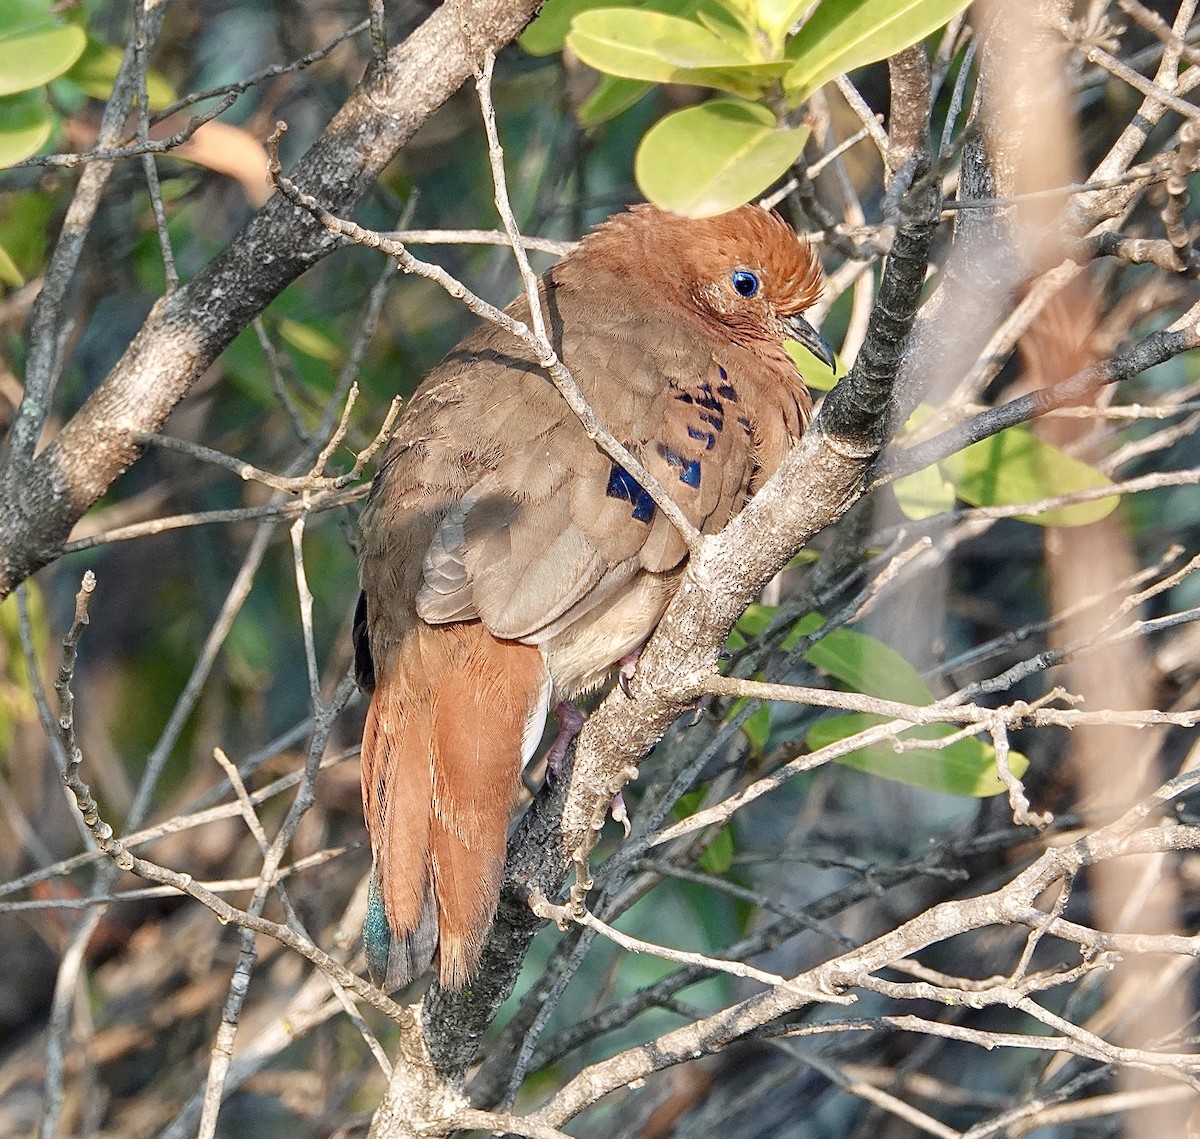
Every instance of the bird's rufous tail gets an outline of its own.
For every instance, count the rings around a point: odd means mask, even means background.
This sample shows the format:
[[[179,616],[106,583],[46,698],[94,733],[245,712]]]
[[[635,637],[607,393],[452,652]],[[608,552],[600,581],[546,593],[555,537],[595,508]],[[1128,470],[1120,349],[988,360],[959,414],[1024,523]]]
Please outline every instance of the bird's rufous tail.
[[[498,905],[509,819],[518,784],[521,764],[541,736],[549,687],[542,655],[537,647],[495,639],[477,622],[419,627],[389,660],[375,659],[376,683],[364,728],[362,763],[364,807],[375,860],[365,937],[369,963],[375,980],[391,992],[425,971],[438,952],[440,981],[447,988],[462,988],[476,972],[484,941]]]

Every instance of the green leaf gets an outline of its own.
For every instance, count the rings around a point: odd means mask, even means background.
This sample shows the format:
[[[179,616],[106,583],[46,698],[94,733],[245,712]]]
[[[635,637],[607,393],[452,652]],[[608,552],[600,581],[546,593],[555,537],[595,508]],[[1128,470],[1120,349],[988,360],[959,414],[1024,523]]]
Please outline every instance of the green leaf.
[[[50,137],[53,130],[53,119],[48,108],[35,96],[23,98],[19,97],[0,100],[0,168],[10,166],[36,153]]]
[[[757,28],[757,5],[756,0],[717,0],[717,12],[727,22],[731,22],[747,32],[752,34]]]
[[[752,755],[759,756],[764,754],[768,746],[772,728],[770,704],[764,702],[740,727],[751,747]],[[731,719],[746,701],[738,700],[730,710]]]
[[[30,27],[48,25],[52,23],[48,16],[49,0],[5,0],[0,6],[0,35],[16,31],[28,30]]]
[[[585,62],[599,70],[612,74],[658,82],[670,81],[679,70],[728,67],[754,61],[734,54],[726,43],[696,22],[666,13],[611,7],[582,12],[575,17],[566,43]]]
[[[890,741],[862,748],[836,761],[871,774],[920,787],[956,795],[986,797],[1006,790],[995,772],[995,749],[974,737],[956,741],[944,748],[896,752]],[[897,652],[871,636],[847,629],[835,629],[815,644],[804,658],[856,692],[924,707],[933,701],[932,693],[915,669]],[[814,751],[878,724],[887,723],[889,718],[862,713],[852,713],[820,719],[807,733],[806,745]],[[900,739],[941,739],[958,730],[954,725],[938,724],[913,727],[901,733]],[[820,627],[824,620],[817,613],[806,614],[788,636],[793,642]],[[1028,760],[1018,752],[1010,752],[1010,767],[1018,777],[1028,768]]]
[[[573,19],[581,12],[597,7],[614,8],[613,0],[547,0],[536,17],[525,29],[518,41],[524,50],[534,56],[547,56],[561,51]]]
[[[0,211],[0,243],[24,275],[31,276],[41,271],[45,261],[47,236],[52,230],[55,206],[52,196],[43,189],[11,190],[5,194],[3,207]],[[1,107],[12,100],[0,100]]]
[[[90,38],[82,55],[67,73],[67,77],[78,85],[85,95],[96,100],[107,100],[111,94],[123,57],[122,50]],[[151,110],[160,110],[175,101],[176,93],[171,85],[159,71],[150,68],[147,73],[147,101]]]
[[[699,24],[714,34],[718,40],[732,48],[739,56],[751,60],[758,61],[769,58],[783,62],[781,50],[769,56],[763,54],[761,37],[753,18],[753,12],[747,8],[739,9],[736,0],[716,0],[715,4],[702,5],[695,13],[695,18]]]
[[[651,83],[605,75],[576,112],[578,123],[584,127],[592,127],[615,117],[641,99],[652,87]],[[639,6],[643,10],[681,16],[690,14],[696,9],[700,0],[648,0]],[[579,0],[561,0],[562,6],[571,10],[571,18],[588,5],[575,6]],[[535,24],[561,1],[549,0]],[[613,8],[611,1],[599,0],[604,7]],[[563,36],[568,30],[564,26]]]
[[[917,705],[932,703],[933,695],[913,666],[891,647],[871,636],[852,630],[842,628],[834,630],[817,642],[804,656],[807,661],[844,683],[852,690],[876,697]]]
[[[959,497],[975,506],[1016,505],[1083,490],[1111,486],[1113,482],[1100,471],[1041,440],[1027,427],[1022,425],[1010,428],[988,439],[981,441],[942,461],[941,465]],[[1079,526],[1099,520],[1116,508],[1120,496],[1113,495],[1092,501],[1059,508],[1035,515],[1021,516],[1024,520],[1046,526]]]
[[[886,58],[924,38],[968,6],[968,0],[824,0],[788,44],[787,56],[796,63],[784,80],[785,94],[793,105],[800,103],[829,80],[862,66]]]
[[[701,867],[711,874],[720,875],[726,873],[731,864],[734,851],[733,838],[730,828],[726,825],[717,833],[705,849],[699,860]],[[679,797],[672,808],[672,816],[680,820],[690,817],[699,809],[703,802],[706,794],[706,788],[698,788]]]
[[[817,631],[826,623],[822,615],[816,612],[811,612],[806,614],[795,623],[781,643],[782,650],[786,652],[792,651],[802,639]]]
[[[731,867],[735,850],[732,832],[730,826],[724,826],[704,849],[698,860],[699,867],[713,876],[723,876]]]
[[[960,796],[985,797],[1003,793],[1006,789],[996,773],[994,747],[974,737],[960,740],[943,748],[897,752],[889,742],[872,745],[841,757],[837,762],[867,773],[922,788]],[[888,720],[883,717],[854,713],[819,720],[807,733],[805,744],[814,751]],[[900,739],[939,739],[951,734],[958,729],[950,725],[926,725],[903,732]],[[1029,768],[1028,760],[1022,753],[1010,751],[1009,767],[1018,778]]]
[[[16,263],[4,247],[0,245],[0,281],[17,288],[23,286],[25,281]]]
[[[835,363],[835,370],[831,370],[824,362],[816,357],[805,347],[796,341],[785,340],[783,346],[796,365],[807,387],[819,391],[829,391],[847,372],[844,362],[837,356]]]
[[[737,94],[754,95],[788,71],[787,61],[763,62],[696,22],[660,12],[621,8],[584,11],[575,18],[566,43],[579,58],[599,71],[624,78],[655,82],[671,82],[714,87]]]
[[[646,198],[663,208],[691,217],[704,217],[730,210],[750,200],[777,180],[799,156],[809,132],[807,127],[779,129],[771,112],[759,105],[734,99],[717,99],[667,115],[648,131],[640,144],[635,161],[635,177]]]
[[[47,20],[0,31],[0,96],[35,89],[66,72],[82,53],[86,44],[86,35],[82,29],[71,25],[61,26]]]
[[[777,611],[777,606],[758,603],[752,603],[746,609],[736,624],[735,628],[749,639],[759,636],[767,630]]]
[[[903,513],[911,519],[920,520],[952,509],[957,498],[954,485],[944,477],[942,470],[936,463],[929,467],[895,480],[892,486],[896,499]]]
[[[577,110],[576,117],[581,127],[592,127],[613,118],[634,104],[654,87],[651,83],[608,76],[604,76],[591,94]]]
[[[343,349],[333,340],[326,336],[310,325],[286,317],[279,320],[278,332],[281,339],[295,349],[309,356],[322,361],[333,368],[340,367],[344,359]]]
[[[740,651],[752,640],[762,634],[769,625],[778,607],[752,603],[743,613],[728,635],[726,643],[727,652],[734,653]]]
[[[757,24],[767,34],[773,46],[782,46],[787,34],[803,13],[813,6],[813,0],[757,0]]]

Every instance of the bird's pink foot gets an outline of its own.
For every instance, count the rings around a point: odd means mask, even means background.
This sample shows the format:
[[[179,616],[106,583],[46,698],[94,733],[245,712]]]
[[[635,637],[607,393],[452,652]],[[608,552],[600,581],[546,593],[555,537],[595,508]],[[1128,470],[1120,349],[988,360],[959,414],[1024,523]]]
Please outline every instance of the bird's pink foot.
[[[563,700],[557,703],[553,711],[553,716],[559,728],[559,732],[549,750],[546,757],[548,772],[554,778],[560,774],[567,750],[586,722],[586,716],[571,701]]]
[[[626,697],[631,698],[630,683],[637,671],[637,664],[643,649],[640,648],[620,658],[618,662],[618,684]]]

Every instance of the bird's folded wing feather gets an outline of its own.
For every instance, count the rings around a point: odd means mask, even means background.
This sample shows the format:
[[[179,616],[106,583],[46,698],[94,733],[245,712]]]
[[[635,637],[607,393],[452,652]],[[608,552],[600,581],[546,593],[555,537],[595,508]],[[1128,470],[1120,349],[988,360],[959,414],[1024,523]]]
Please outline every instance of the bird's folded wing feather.
[[[411,451],[404,473],[415,503],[445,497],[446,507],[428,541],[416,603],[418,615],[430,624],[477,618],[497,637],[538,642],[567,614],[581,616],[641,571],[666,572],[681,563],[687,548],[677,530],[634,479],[590,441],[573,413],[539,370],[494,348],[501,335],[488,328],[462,347],[418,398],[437,418],[414,405],[397,446]],[[698,529],[719,529],[741,502],[753,465],[749,422],[717,393],[728,377],[709,349],[686,330],[666,324],[648,337],[643,321],[637,342],[618,336],[565,335],[562,354],[604,425],[638,457]],[[451,452],[449,440],[477,439],[470,452]]]

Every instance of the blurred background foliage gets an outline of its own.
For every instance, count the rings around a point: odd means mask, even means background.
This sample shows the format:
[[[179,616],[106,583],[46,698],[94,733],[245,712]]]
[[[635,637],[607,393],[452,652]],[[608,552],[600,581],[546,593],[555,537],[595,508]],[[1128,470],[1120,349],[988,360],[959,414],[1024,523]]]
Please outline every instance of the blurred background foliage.
[[[148,821],[165,820],[217,799],[216,746],[244,765],[252,791],[301,766],[310,702],[287,525],[276,523],[258,568],[246,561],[262,519],[251,516],[109,541],[112,531],[163,517],[267,507],[273,492],[182,454],[150,448],[76,530],[78,548],[28,584],[26,631],[48,687],[81,573],[92,568],[99,582],[81,652],[76,701],[89,778],[108,819],[126,819],[149,756],[161,751],[165,764]],[[1002,871],[1024,836],[1005,826],[1003,804],[903,788],[845,768],[826,767],[753,804],[700,854],[702,869],[798,906],[845,891],[844,907],[869,896],[875,905],[847,916],[842,933],[865,937],[983,864],[983,881]],[[204,911],[169,897],[110,906],[88,949],[92,1072],[72,1073],[61,1134],[133,1137],[162,1134],[200,1086],[237,942]],[[326,414],[383,259],[351,247],[329,257],[288,290],[226,351],[165,430],[282,473]],[[634,154],[652,124],[705,98],[699,88],[653,85],[625,111],[583,128],[578,117],[600,78],[574,57],[507,50],[497,64],[496,102],[516,215],[524,233],[568,240],[636,198]],[[362,31],[312,65],[251,85],[221,117],[217,140],[157,160],[172,247],[184,280],[218,252],[263,199],[261,140],[284,118],[284,168],[307,148],[360,76],[369,54]],[[1012,518],[993,523],[949,553],[945,609],[928,614],[919,581],[896,591],[873,617],[869,631],[901,652],[936,696],[979,673],[954,662],[973,646],[1019,629],[1034,630],[987,658],[992,672],[1043,645],[1048,611],[1042,530]],[[69,352],[52,430],[77,408],[118,358],[165,287],[162,260],[140,161],[123,161],[109,185],[73,289]],[[172,6],[154,56],[149,105],[159,111],[184,93],[216,89],[325,46],[363,18],[363,6],[332,0],[201,0]],[[82,849],[31,694],[15,597],[0,608],[0,877],[16,880]],[[280,1052],[241,1089],[222,1116],[221,1135],[328,1135],[377,1100],[383,1082],[359,1036],[339,1017]],[[371,228],[476,228],[495,224],[486,146],[474,93],[465,89],[430,120],[356,211]],[[44,1036],[59,956],[82,910],[31,907],[0,917],[0,1134],[34,1135],[41,1112]],[[23,120],[41,152],[84,150],[95,137],[106,79],[129,32],[129,4],[90,0],[56,7],[61,59],[32,85],[0,96],[0,135]],[[75,181],[70,167],[26,164],[0,173],[0,428],[8,423],[19,398],[28,312]],[[354,753],[362,712],[355,706],[339,722],[315,807],[296,834],[294,859],[315,859],[288,888],[318,941],[334,928],[367,869]],[[340,462],[372,439],[394,394],[407,395],[473,322],[464,309],[427,281],[395,278],[357,377],[363,391]],[[303,540],[318,659],[327,690],[347,668],[355,591],[354,503],[310,517]],[[669,878],[627,912],[623,929],[680,947],[714,952],[761,925],[761,912],[744,898]],[[865,1135],[877,1116],[843,1095],[819,1100],[803,1082],[747,1115],[737,1093],[757,1054],[751,1049],[683,1080],[722,1080],[729,1092],[727,1125],[741,1135]],[[553,1035],[672,972],[673,965],[599,946],[549,1024]],[[208,881],[254,874],[256,849],[235,816],[160,839],[152,857]],[[1124,500],[1119,510],[1146,565],[1173,543],[1200,549],[1200,490],[1176,485]],[[779,763],[813,727],[806,709],[761,711],[711,773],[709,789],[727,786],[736,762],[757,773]],[[1113,340],[1164,324],[1177,313],[1182,285],[1146,286],[1153,269],[1126,266],[1096,275],[1111,311],[1122,306]],[[508,303],[519,284],[507,250],[446,244],[433,255],[489,301]],[[266,945],[244,1031],[269,1025],[302,983],[299,960]],[[1085,89],[1084,146],[1101,154],[1136,104],[1132,91],[1103,82]],[[251,564],[251,582],[190,711],[163,736],[241,567]],[[1124,385],[1121,402],[1188,404],[1200,363],[1183,356]],[[1070,796],[1056,762],[1065,732],[1013,740],[1030,756],[1030,781],[1069,819]],[[679,1009],[658,1007],[589,1045],[582,1058],[611,1053],[677,1021]],[[91,863],[35,881],[20,896],[31,903],[85,897],[96,880]],[[1123,468],[1122,474],[1196,467],[1200,454],[1191,429]],[[1157,672],[1163,708],[1182,698],[1198,677],[1182,636]],[[883,192],[878,155],[862,145],[847,152],[844,169],[872,214]],[[686,1011],[718,1008],[740,985],[721,977],[686,989]],[[389,42],[397,42],[429,12],[421,2],[389,3]],[[841,344],[853,307],[850,290],[836,297],[822,327],[830,343]],[[589,1118],[590,1134],[667,1134],[627,1117],[613,1132],[609,1105]],[[881,537],[903,520],[891,499],[851,523]],[[872,108],[886,108],[886,67],[878,64],[854,77]],[[1105,429],[1109,454],[1160,430],[1156,421]],[[1154,612],[1178,611],[1198,602],[1194,577],[1152,601]],[[518,994],[539,974],[560,935],[551,929],[537,940]],[[678,727],[665,745],[698,749],[717,732],[711,715],[689,735]],[[0,18],[0,60],[6,31],[47,5],[21,0]],[[1021,1075],[992,1071],[962,1118]],[[859,124],[834,97],[828,112],[844,138]],[[279,796],[258,808],[270,833],[287,806]],[[784,945],[762,967],[795,968],[795,951]],[[746,638],[759,633],[772,613],[761,609],[741,626]],[[880,865],[890,866],[898,893],[878,897]],[[806,557],[789,574],[775,605],[805,576]],[[989,394],[1013,390],[1019,371],[1010,365]],[[197,108],[187,107],[157,129],[170,134]],[[1017,1014],[992,1012],[992,1027],[1020,1025]],[[934,123],[941,128],[950,92],[943,89]],[[1177,759],[1188,743],[1174,738],[1166,753]],[[1037,696],[1032,679],[1014,694]]]

